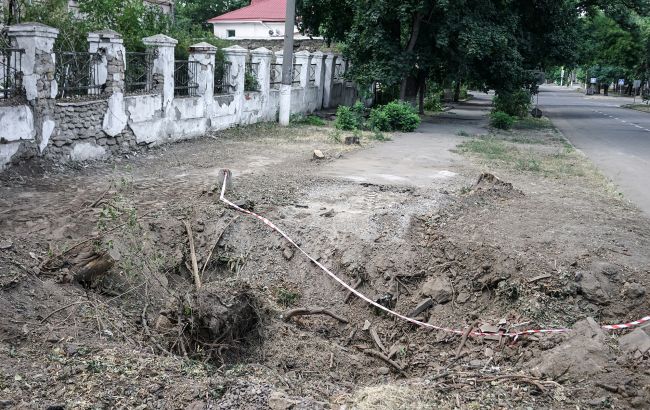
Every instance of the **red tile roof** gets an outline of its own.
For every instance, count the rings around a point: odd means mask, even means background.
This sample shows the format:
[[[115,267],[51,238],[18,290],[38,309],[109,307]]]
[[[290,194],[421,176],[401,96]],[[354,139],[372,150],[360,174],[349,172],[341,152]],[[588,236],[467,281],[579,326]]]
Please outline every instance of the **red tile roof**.
[[[253,21],[276,22],[285,22],[286,4],[286,0],[252,0],[250,5],[230,12],[213,18],[207,21],[210,23],[228,21]]]

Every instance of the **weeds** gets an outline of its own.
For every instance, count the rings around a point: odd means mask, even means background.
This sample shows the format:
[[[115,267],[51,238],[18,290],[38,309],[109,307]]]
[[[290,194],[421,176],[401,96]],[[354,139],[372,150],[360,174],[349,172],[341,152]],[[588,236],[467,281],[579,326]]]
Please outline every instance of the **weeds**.
[[[293,125],[298,125],[321,126],[325,126],[326,122],[321,118],[317,116],[313,115],[307,115],[307,116],[300,114],[291,115],[290,123]]]
[[[538,173],[546,177],[562,177],[573,176],[584,177],[590,173],[588,165],[575,151],[573,147],[565,140],[561,138],[547,139],[539,139],[527,136],[513,136],[506,134],[493,134],[486,137],[475,138],[458,145],[458,152],[476,155],[492,165],[524,172]],[[549,147],[532,149],[531,145],[545,145]],[[523,150],[521,145],[528,145],[529,149]]]
[[[289,290],[282,287],[277,290],[276,297],[276,302],[285,308],[292,306],[300,299],[301,295],[297,292]]]

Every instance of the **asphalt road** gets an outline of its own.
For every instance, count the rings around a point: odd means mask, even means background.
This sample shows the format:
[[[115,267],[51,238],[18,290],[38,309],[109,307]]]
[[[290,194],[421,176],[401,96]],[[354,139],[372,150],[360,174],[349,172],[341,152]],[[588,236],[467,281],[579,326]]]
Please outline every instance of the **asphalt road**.
[[[618,190],[628,199],[637,205],[646,215],[650,217],[650,114],[620,107],[624,104],[630,103],[633,99],[598,96],[586,96],[575,91],[549,86],[540,89],[539,104],[541,109],[576,147],[588,155],[600,170],[618,186]]]

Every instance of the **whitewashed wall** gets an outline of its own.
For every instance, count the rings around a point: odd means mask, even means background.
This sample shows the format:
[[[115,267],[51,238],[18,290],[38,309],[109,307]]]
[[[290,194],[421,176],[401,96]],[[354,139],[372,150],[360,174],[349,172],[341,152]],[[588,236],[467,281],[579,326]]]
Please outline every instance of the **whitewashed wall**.
[[[39,156],[47,157],[62,161],[102,159],[114,155],[125,154],[143,147],[202,136],[211,131],[222,130],[230,127],[277,120],[279,108],[279,91],[270,86],[271,63],[279,59],[270,51],[263,48],[249,51],[237,46],[222,49],[226,59],[231,63],[231,87],[226,94],[214,95],[215,47],[205,43],[196,44],[190,48],[190,60],[198,63],[200,68],[194,79],[198,85],[197,96],[179,97],[174,95],[174,54],[175,40],[161,34],[144,39],[145,44],[158,50],[153,65],[153,91],[147,94],[125,95],[123,77],[126,69],[122,43],[117,33],[108,31],[93,33],[89,36],[91,50],[103,49],[106,57],[115,56],[104,60],[102,70],[107,92],[91,100],[75,101],[55,99],[57,84],[52,80],[53,58],[48,57],[52,53],[54,32],[49,27],[21,25],[15,32],[20,34],[20,43],[27,51],[22,64],[31,80],[25,82],[28,104],[0,105],[0,170],[11,163]],[[296,63],[301,65],[300,81],[294,84],[292,92],[291,112],[305,114],[343,104],[351,105],[359,97],[356,88],[334,76],[333,65],[326,62],[336,60],[337,56],[303,52],[296,54]],[[244,91],[245,64],[249,59],[258,66],[259,91]],[[311,65],[315,68],[311,80],[309,74]],[[39,64],[46,64],[45,70]]]

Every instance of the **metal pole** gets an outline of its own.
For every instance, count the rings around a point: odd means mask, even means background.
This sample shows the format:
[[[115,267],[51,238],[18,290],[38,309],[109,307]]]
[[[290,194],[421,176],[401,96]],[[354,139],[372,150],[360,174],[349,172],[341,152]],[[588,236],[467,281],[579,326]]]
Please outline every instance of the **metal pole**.
[[[280,104],[279,121],[281,126],[288,126],[290,121],[291,95],[293,64],[294,23],[295,25],[295,0],[287,0],[286,4],[285,25],[282,74],[282,80],[280,92]]]

